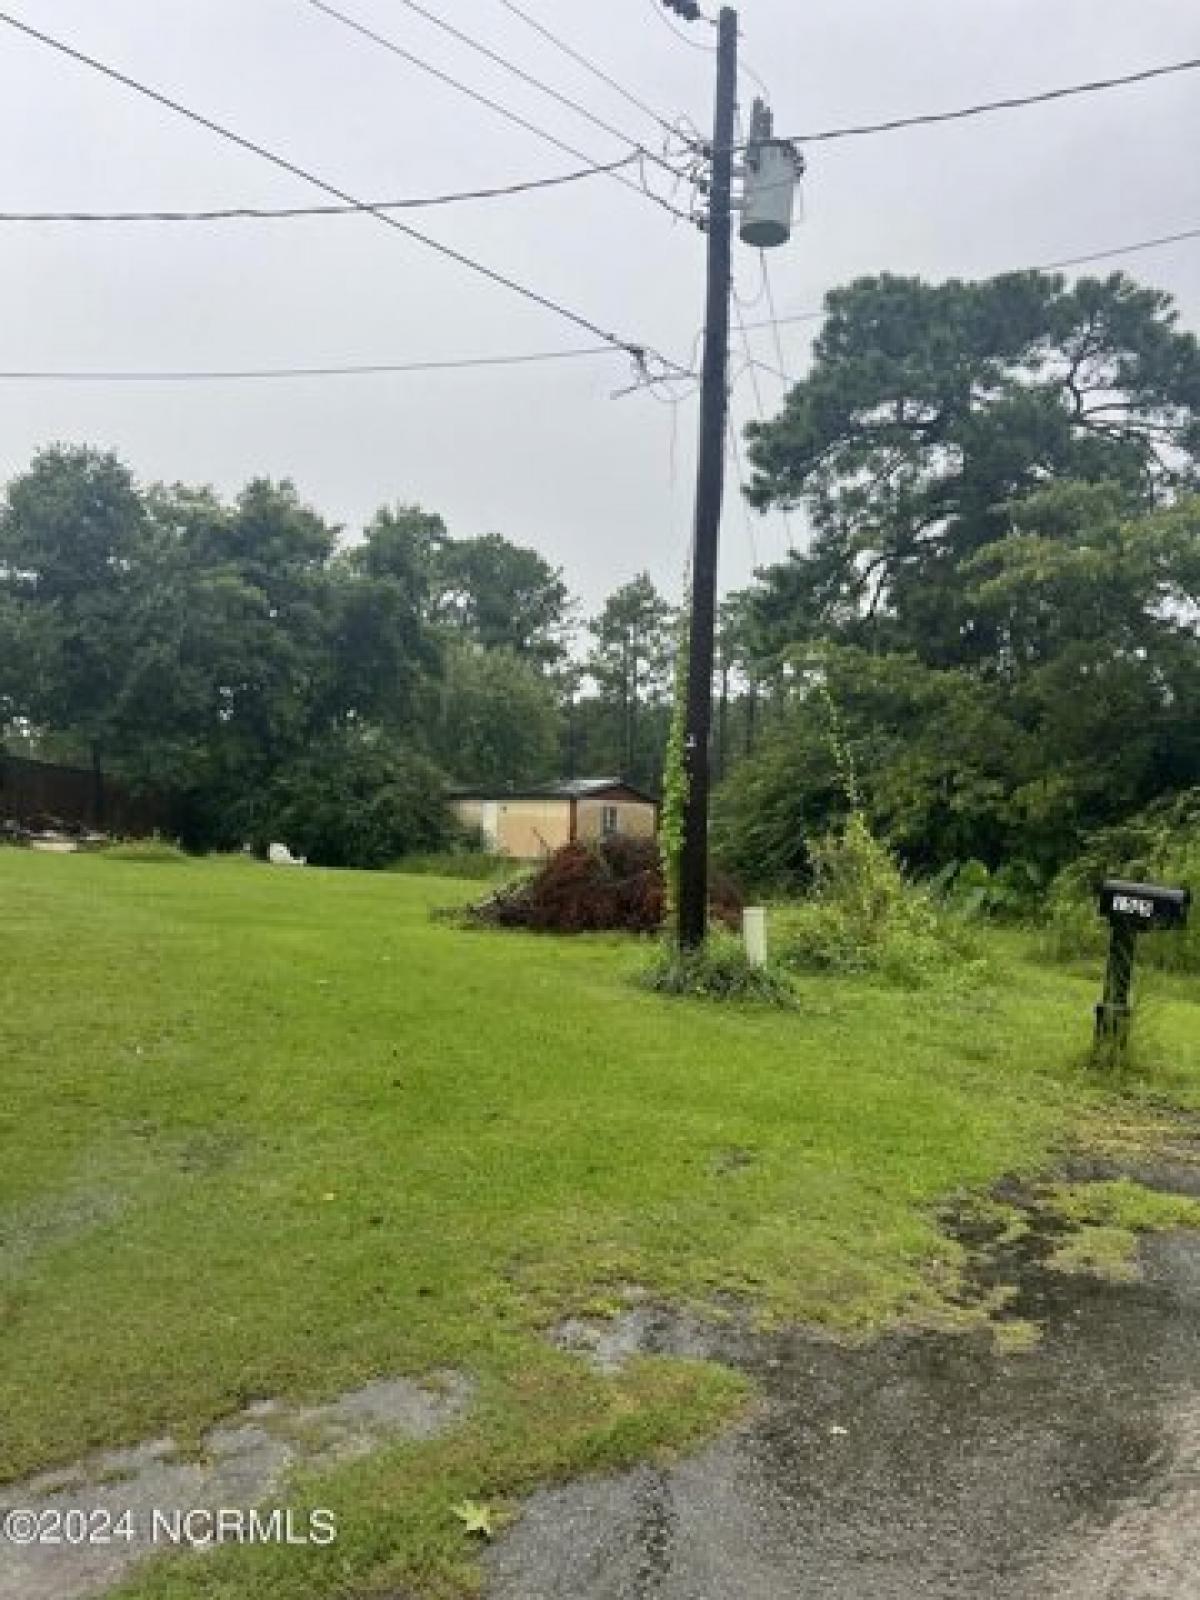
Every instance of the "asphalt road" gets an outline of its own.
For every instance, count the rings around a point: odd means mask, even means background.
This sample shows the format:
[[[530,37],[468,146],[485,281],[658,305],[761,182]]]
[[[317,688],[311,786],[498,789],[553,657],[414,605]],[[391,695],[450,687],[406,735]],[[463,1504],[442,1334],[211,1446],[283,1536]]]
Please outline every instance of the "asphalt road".
[[[667,1469],[643,1468],[618,1477],[581,1482],[537,1495],[489,1555],[488,1600],[861,1600],[1200,1600],[1200,1235],[1172,1233],[1145,1241],[1140,1282],[1120,1285],[1048,1272],[1035,1257],[1017,1264],[1018,1310],[1045,1329],[1041,1347],[1024,1354],[999,1354],[986,1337],[910,1334],[853,1350],[795,1331],[764,1339],[677,1322],[668,1313],[641,1314],[614,1342],[670,1352],[707,1354],[751,1372],[761,1384],[762,1404],[745,1423],[701,1453]]]

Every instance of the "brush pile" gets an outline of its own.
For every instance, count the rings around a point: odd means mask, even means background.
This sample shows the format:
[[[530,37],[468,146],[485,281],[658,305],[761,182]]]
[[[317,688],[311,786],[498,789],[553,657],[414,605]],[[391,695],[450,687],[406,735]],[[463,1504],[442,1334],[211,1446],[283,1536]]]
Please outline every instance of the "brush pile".
[[[666,917],[666,890],[658,846],[654,840],[615,835],[594,844],[573,843],[560,848],[530,874],[505,885],[468,910],[468,920],[479,924],[570,934],[600,931],[623,931],[644,934],[658,933]],[[713,883],[713,916],[736,927],[741,911],[741,899],[728,879]]]

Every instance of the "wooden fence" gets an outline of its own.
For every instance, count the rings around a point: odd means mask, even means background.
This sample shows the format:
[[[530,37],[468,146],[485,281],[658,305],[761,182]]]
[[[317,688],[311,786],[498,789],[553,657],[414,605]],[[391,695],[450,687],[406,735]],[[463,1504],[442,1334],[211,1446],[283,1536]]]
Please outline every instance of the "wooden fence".
[[[158,831],[170,831],[170,806],[165,797],[147,792],[134,792],[118,779],[103,774],[99,785],[91,770],[30,760],[0,751],[0,821],[14,821],[22,825],[45,819],[120,835],[143,837]]]

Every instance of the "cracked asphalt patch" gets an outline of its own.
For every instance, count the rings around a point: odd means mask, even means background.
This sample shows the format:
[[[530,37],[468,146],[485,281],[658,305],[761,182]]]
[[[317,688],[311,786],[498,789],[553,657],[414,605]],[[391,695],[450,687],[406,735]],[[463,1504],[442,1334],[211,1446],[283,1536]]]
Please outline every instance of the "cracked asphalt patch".
[[[1036,1230],[1004,1246],[1014,1297],[1002,1315],[1035,1319],[1044,1337],[1030,1352],[1007,1352],[989,1334],[901,1334],[849,1348],[795,1329],[763,1337],[641,1306],[612,1327],[567,1324],[558,1337],[609,1369],[635,1351],[710,1356],[749,1372],[761,1386],[761,1403],[744,1424],[689,1460],[551,1489],[535,1496],[488,1557],[488,1600],[832,1600],[1195,1600],[1200,1593],[1200,1234],[1178,1232],[1142,1238],[1137,1280],[1124,1284],[1051,1269],[1055,1229]]]
[[[206,1433],[199,1455],[184,1454],[170,1437],[96,1454],[83,1462],[0,1488],[0,1518],[11,1510],[29,1511],[60,1530],[61,1543],[0,1544],[0,1600],[85,1600],[115,1586],[140,1561],[164,1549],[152,1539],[154,1513],[185,1512],[193,1508],[251,1510],[281,1491],[292,1467],[319,1468],[364,1456],[390,1439],[429,1439],[453,1426],[470,1402],[471,1386],[460,1374],[436,1374],[428,1385],[405,1378],[377,1379],[328,1403],[301,1407],[264,1399]],[[84,1512],[89,1527],[110,1528],[127,1511],[134,1536],[72,1543],[62,1519],[68,1510]]]

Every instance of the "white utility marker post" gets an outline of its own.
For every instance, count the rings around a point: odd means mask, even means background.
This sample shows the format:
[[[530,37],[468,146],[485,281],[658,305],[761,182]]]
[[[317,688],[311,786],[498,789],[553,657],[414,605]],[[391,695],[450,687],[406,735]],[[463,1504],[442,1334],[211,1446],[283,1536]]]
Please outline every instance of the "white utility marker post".
[[[759,968],[765,967],[767,963],[767,943],[766,912],[764,907],[748,907],[743,909],[743,935],[746,957],[750,965]]]

